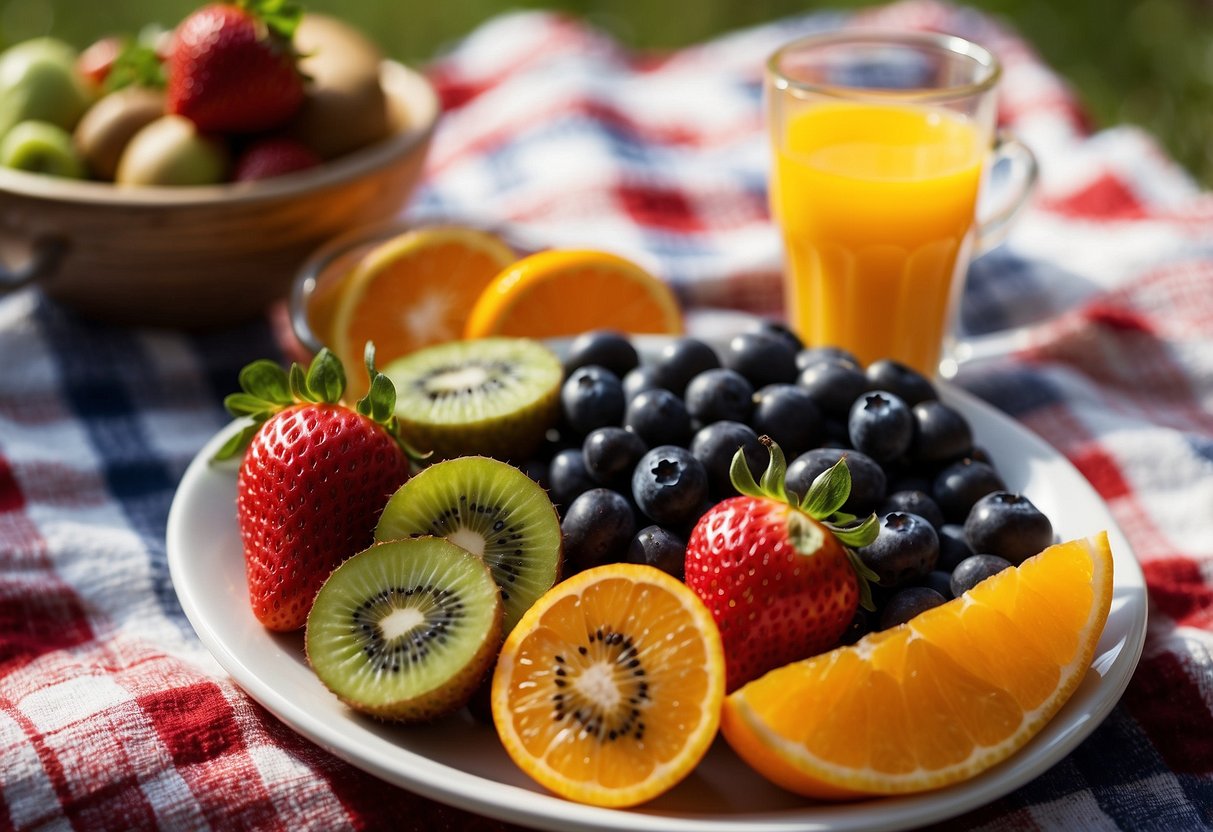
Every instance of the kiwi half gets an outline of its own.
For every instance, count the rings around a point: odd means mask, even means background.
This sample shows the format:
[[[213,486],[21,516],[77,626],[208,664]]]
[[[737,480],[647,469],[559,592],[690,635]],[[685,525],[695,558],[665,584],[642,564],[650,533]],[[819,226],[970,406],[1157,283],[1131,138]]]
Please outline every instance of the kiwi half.
[[[515,467],[489,457],[462,457],[434,464],[414,476],[397,490],[385,505],[375,530],[375,540],[382,541],[432,535],[442,537],[484,559],[499,587],[504,607],[503,631],[508,633],[532,604],[558,580],[562,560],[562,537],[558,516],[545,490]]]
[[[486,338],[445,343],[415,351],[388,364],[382,372],[394,383],[397,394],[395,413],[409,442],[422,450],[431,450],[438,459],[480,454],[503,459],[523,460],[540,444],[546,430],[557,421],[563,367],[554,353],[538,341],[522,338]]]
[[[502,607],[499,590],[483,561],[442,538],[426,537],[378,544],[344,561],[320,588],[308,617],[305,636],[306,657],[322,683],[351,708],[385,719],[417,722],[446,714],[464,705],[495,660],[501,641]]]

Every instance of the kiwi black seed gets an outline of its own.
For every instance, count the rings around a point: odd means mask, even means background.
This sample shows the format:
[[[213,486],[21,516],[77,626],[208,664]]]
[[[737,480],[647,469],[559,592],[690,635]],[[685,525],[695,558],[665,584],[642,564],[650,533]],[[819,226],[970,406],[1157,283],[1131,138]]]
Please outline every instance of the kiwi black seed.
[[[432,451],[437,459],[480,454],[501,459],[524,460],[539,446],[547,429],[555,425],[559,410],[559,391],[563,376],[562,364],[553,352],[538,341],[522,338],[486,338],[474,340],[447,342],[413,352],[390,363],[383,371],[394,383],[397,393],[395,413],[409,442],[420,449]]]
[[[426,537],[377,544],[343,562],[321,586],[307,620],[305,643],[308,660],[321,682],[352,708],[387,720],[420,721],[437,717],[463,707],[492,664],[501,645],[503,608],[497,586],[483,561],[442,538]]]
[[[503,630],[508,633],[528,608],[558,580],[562,562],[562,537],[558,516],[545,490],[516,468],[504,462],[481,456],[468,456],[440,462],[424,469],[400,487],[386,503],[375,530],[375,540],[383,541],[430,535],[442,537],[484,559],[500,589],[504,608]]]

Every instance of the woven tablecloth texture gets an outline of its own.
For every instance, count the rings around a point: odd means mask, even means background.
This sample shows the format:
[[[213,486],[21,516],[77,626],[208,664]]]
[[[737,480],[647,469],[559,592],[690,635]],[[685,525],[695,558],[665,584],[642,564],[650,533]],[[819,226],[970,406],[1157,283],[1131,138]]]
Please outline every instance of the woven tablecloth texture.
[[[856,14],[816,13],[766,24],[667,55],[637,55],[583,21],[535,11],[494,17],[427,68],[447,107],[412,214],[507,226],[539,244],[594,246],[635,258],[669,281],[687,306],[779,314],[781,251],[766,205],[767,150],[761,110],[761,69],[774,47],[804,33],[851,25],[942,30],[985,43],[1005,62],[999,118],[1033,148],[1041,162],[1040,188],[1005,245],[973,263],[961,315],[967,333],[987,337],[992,357],[964,367],[957,381],[1036,432],[1074,463],[1103,497],[1141,562],[1149,589],[1149,627],[1144,655],[1122,702],[1079,749],[1022,789],[946,825],[959,830],[1213,829],[1213,223],[1213,195],[1202,192],[1143,131],[1125,126],[1092,133],[1074,94],[1013,31],[970,9],[913,0]],[[509,827],[386,785],[300,738],[242,692],[200,644],[178,603],[166,566],[165,525],[174,490],[189,460],[228,421],[220,403],[250,359],[286,355],[281,314],[205,335],[113,328],[82,321],[30,289],[0,300],[0,829],[304,829],[497,830]]]

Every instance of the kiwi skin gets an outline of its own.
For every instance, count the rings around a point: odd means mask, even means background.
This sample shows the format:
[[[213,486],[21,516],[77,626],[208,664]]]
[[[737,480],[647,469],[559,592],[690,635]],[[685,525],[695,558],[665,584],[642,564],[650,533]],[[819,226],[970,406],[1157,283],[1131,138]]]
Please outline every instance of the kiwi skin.
[[[307,660],[321,680],[340,701],[355,710],[385,721],[410,723],[425,722],[450,714],[466,705],[486,676],[491,674],[504,637],[502,628],[503,608],[499,593],[491,595],[493,606],[490,627],[475,652],[467,662],[441,684],[428,690],[419,691],[413,696],[398,698],[381,705],[365,702],[346,695],[329,682],[316,666],[315,653],[320,647],[315,631],[313,614],[309,613],[304,641]],[[422,537],[408,540],[378,543],[348,559],[342,565],[365,555],[393,554],[389,549],[412,546],[414,542],[433,543],[455,551],[457,556],[477,561],[492,583],[491,572],[483,561],[442,538]],[[342,566],[330,575],[317,594],[318,601]],[[397,553],[401,558],[411,554],[406,551]],[[320,608],[320,604],[313,604],[313,613]]]

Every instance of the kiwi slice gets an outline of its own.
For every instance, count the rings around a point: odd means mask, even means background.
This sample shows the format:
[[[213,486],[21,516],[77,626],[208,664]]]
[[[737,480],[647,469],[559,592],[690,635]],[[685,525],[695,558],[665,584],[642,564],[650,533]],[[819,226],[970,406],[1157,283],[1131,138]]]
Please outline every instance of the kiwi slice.
[[[375,540],[382,541],[430,535],[442,537],[484,559],[500,589],[504,607],[503,630],[508,633],[528,608],[558,580],[562,560],[562,535],[557,514],[544,489],[512,465],[486,457],[460,457],[434,464],[411,478],[394,493],[383,509],[375,531]]]
[[[427,537],[376,544],[343,562],[321,586],[307,620],[305,639],[307,658],[322,683],[352,708],[385,719],[417,722],[446,714],[465,704],[494,661],[500,647],[502,608],[499,590],[483,561],[442,538]]]
[[[391,362],[382,372],[394,383],[397,394],[395,413],[406,436],[415,447],[432,451],[437,459],[480,454],[503,459],[523,460],[539,445],[547,429],[557,421],[563,367],[554,353],[538,341],[522,338],[486,338],[448,342],[419,350]]]

